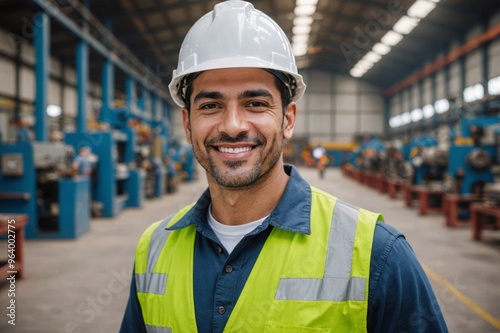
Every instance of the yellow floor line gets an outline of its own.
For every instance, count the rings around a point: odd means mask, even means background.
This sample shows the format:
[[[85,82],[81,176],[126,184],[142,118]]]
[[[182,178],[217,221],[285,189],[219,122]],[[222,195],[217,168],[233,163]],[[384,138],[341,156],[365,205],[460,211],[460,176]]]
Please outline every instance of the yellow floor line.
[[[496,318],[459,291],[453,285],[423,264],[422,265],[423,269],[429,277],[443,287],[447,289],[458,299],[464,304],[486,321],[496,328],[500,330],[500,319]]]

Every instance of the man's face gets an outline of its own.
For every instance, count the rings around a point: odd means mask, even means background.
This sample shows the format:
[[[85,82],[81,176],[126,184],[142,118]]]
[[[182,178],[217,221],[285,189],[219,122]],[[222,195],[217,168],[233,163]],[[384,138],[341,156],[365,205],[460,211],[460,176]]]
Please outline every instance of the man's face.
[[[232,188],[246,187],[253,184],[274,169],[281,166],[280,161],[284,139],[289,139],[292,134],[296,113],[295,103],[290,103],[283,114],[280,94],[275,84],[275,77],[263,69],[239,68],[204,71],[194,81],[190,98],[191,110],[183,109],[183,121],[188,143],[192,144],[195,156],[211,178],[221,186]]]

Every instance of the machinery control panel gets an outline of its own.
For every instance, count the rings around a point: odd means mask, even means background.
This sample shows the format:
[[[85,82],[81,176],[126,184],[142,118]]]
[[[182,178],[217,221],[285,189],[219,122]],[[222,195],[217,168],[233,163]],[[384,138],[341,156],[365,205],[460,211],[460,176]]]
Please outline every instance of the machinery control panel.
[[[24,175],[24,166],[23,155],[20,153],[10,153],[6,154],[3,154],[1,160],[2,168],[2,172],[3,176],[11,176],[18,177]]]

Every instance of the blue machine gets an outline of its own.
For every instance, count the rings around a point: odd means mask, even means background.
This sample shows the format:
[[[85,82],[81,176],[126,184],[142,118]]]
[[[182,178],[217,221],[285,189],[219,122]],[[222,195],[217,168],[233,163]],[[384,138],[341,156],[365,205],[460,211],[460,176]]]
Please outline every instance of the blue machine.
[[[65,134],[65,142],[71,145],[77,149],[82,146],[88,146],[98,158],[97,169],[97,176],[92,185],[92,201],[102,203],[102,216],[107,217],[112,217],[119,213],[124,207],[140,207],[144,197],[144,188],[142,184],[144,176],[139,170],[129,170],[125,163],[133,160],[133,146],[129,143],[133,142],[135,133],[129,129],[123,132],[119,131],[106,131],[79,133],[71,132]]]
[[[383,142],[379,140],[375,137],[372,137],[371,139],[364,142],[360,145],[360,149],[359,154],[356,158],[356,162],[362,170],[376,172],[380,171],[381,163],[381,153],[385,151],[385,146]]]
[[[17,143],[0,143],[0,157],[2,161],[2,171],[0,175],[0,187],[1,191],[0,204],[0,212],[17,213],[28,215],[28,223],[26,227],[26,238],[75,238],[88,231],[90,227],[90,206],[89,197],[90,179],[85,176],[70,178],[62,178],[60,167],[65,164],[66,156],[65,146],[61,144],[21,142]]]
[[[381,160],[381,153],[385,151],[385,144],[379,140],[375,137],[372,137],[360,144],[359,148],[355,149],[350,157],[350,162],[355,166],[363,170],[370,171],[379,171]]]
[[[483,192],[484,185],[494,181],[494,177],[491,169],[491,165],[495,152],[496,147],[493,145],[486,145],[478,147],[472,146],[461,146],[455,145],[450,147],[449,154],[449,159],[447,171],[449,175],[453,177],[457,182],[457,186],[456,191],[460,194],[464,195],[471,194],[477,194]]]
[[[424,135],[425,136],[414,137],[407,146],[403,148],[403,153],[405,157],[411,164],[413,168],[413,176],[412,183],[418,185],[430,180],[443,180],[446,163],[446,161],[439,160],[441,163],[433,164],[435,163],[429,163],[424,156],[425,151],[438,146],[437,140],[432,137]]]
[[[461,137],[455,139],[456,142],[450,147],[449,156],[449,162],[447,172],[455,181],[456,186],[455,191],[460,194],[464,195],[471,194],[481,194],[484,189],[484,184],[493,183],[494,177],[491,167],[493,163],[497,162],[497,152],[498,146],[493,143],[489,144],[483,144],[482,141],[485,131],[488,127],[500,124],[500,117],[465,117],[460,120],[460,124]],[[462,139],[462,144],[456,144]]]

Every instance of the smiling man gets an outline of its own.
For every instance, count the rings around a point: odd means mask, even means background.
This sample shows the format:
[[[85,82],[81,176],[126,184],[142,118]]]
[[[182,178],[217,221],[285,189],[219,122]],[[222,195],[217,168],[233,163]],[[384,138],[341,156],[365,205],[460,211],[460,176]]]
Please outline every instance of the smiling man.
[[[430,285],[412,250],[401,233],[384,223],[381,215],[353,206],[309,185],[292,166],[282,163],[283,141],[292,137],[297,113],[296,103],[306,89],[302,77],[298,74],[290,44],[281,28],[270,18],[245,1],[226,1],[217,5],[191,28],[182,44],[178,64],[169,87],[173,99],[182,109],[184,131],[198,161],[206,171],[209,187],[195,203],[150,226],[140,239],[137,249],[130,297],[120,332],[431,332],[447,332],[446,325]]]

